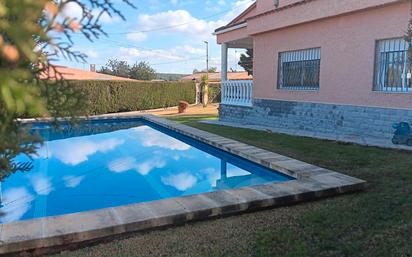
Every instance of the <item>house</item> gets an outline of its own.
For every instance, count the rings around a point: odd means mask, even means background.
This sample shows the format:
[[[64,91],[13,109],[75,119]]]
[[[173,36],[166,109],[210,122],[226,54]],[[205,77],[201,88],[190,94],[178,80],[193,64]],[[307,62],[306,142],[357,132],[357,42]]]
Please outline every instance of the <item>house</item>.
[[[217,41],[222,50],[222,103],[220,109],[220,121],[238,124],[258,126],[278,132],[383,146],[406,148],[411,149],[412,143],[412,136],[410,128],[412,121],[412,89],[410,65],[408,55],[409,44],[404,39],[410,17],[410,1],[400,0],[258,0],[227,25],[216,30]],[[254,50],[254,81],[228,81],[227,76],[227,48],[245,48]],[[401,123],[410,129],[403,132],[402,140],[397,140],[395,134],[401,133],[397,129]]]
[[[43,74],[39,77],[44,79],[49,78],[62,78],[66,80],[98,80],[121,81],[138,81],[132,79],[121,77],[115,76],[99,73],[95,71],[95,66],[91,65],[89,71],[75,68],[60,66],[54,66],[54,69],[50,68],[48,74]]]
[[[208,74],[204,72],[200,72],[196,73],[193,73],[195,74],[185,76],[180,79],[182,81],[194,81],[192,80],[199,82],[201,81],[202,76],[208,75],[208,77],[209,83],[214,84],[220,84],[221,82],[221,73],[219,72],[208,73]],[[247,72],[228,72],[226,76],[227,76],[227,80],[251,80],[253,79],[251,75],[250,74],[249,76]]]

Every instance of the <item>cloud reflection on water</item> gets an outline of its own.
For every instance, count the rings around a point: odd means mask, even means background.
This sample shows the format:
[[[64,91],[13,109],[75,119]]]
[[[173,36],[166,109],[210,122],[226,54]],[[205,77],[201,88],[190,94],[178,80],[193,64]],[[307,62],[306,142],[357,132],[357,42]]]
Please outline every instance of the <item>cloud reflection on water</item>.
[[[102,153],[106,153],[114,149],[126,142],[122,139],[113,138],[100,140],[84,139],[86,138],[73,138],[48,142],[38,150],[38,157],[35,156],[34,158],[40,158],[45,159],[54,157],[63,163],[67,165],[75,166],[84,162],[88,160],[90,156],[91,156],[99,152]]]
[[[186,172],[178,174],[166,176],[162,176],[161,179],[162,183],[166,185],[171,186],[175,188],[180,191],[185,191],[193,187],[197,182],[197,177],[194,176],[190,173]]]
[[[191,146],[180,141],[174,138],[153,129],[147,126],[143,126],[132,129],[138,137],[143,146],[149,147],[153,147],[153,146],[171,150],[176,150],[183,151],[190,150]]]
[[[155,157],[147,159],[143,161],[139,162],[133,157],[127,157],[123,158],[117,159],[109,163],[108,168],[111,171],[115,173],[121,173],[129,171],[134,170],[141,174],[142,175],[148,175],[152,170],[162,168],[166,166],[166,161],[158,157]]]
[[[51,180],[51,178],[43,175],[34,175],[30,177],[30,180],[32,184],[33,188],[37,195],[45,195],[43,196],[49,195],[54,189]]]
[[[24,215],[31,207],[31,201],[35,198],[28,191],[25,187],[18,187],[16,188],[11,188],[7,190],[3,193],[3,201],[6,205],[0,210],[4,215],[0,217],[1,223],[7,223],[15,221],[20,220]]]
[[[80,185],[80,183],[84,180],[85,176],[64,176],[63,179],[64,183],[67,188],[75,188]]]

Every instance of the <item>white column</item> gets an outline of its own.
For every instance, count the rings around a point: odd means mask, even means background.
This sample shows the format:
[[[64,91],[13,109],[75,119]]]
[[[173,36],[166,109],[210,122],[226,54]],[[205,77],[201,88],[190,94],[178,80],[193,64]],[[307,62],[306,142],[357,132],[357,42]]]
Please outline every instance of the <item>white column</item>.
[[[227,81],[228,61],[228,48],[227,43],[222,43],[221,46],[221,81]]]

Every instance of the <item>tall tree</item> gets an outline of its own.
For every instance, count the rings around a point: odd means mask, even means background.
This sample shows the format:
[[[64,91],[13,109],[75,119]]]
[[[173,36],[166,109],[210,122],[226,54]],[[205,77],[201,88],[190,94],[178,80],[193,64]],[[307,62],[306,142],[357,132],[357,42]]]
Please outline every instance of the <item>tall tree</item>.
[[[99,73],[102,73],[110,75],[128,78],[130,73],[130,67],[127,61],[120,61],[116,59],[109,59],[107,63],[99,70]]]
[[[74,117],[82,113],[82,106],[84,102],[79,92],[63,79],[51,63],[61,58],[80,61],[85,61],[86,55],[75,50],[72,35],[76,33],[81,34],[90,40],[98,38],[105,34],[100,24],[100,18],[104,15],[117,15],[123,18],[119,10],[115,9],[112,0],[97,1],[93,0],[72,0],[68,1],[50,0],[38,0],[34,1],[20,0],[0,1],[0,180],[17,170],[30,170],[30,163],[15,163],[14,158],[19,154],[25,154],[30,156],[36,152],[36,148],[42,140],[32,135],[17,122],[17,118],[27,116],[33,117],[44,116],[54,117],[57,123],[57,117]],[[82,9],[82,17],[72,18],[66,11],[69,4],[76,5]],[[122,1],[132,6],[129,0]],[[101,10],[97,15],[95,10]]]
[[[239,65],[245,69],[245,71],[247,71],[249,75],[253,75],[253,49],[247,49],[246,53],[245,54],[241,54],[240,59],[240,60],[238,63]]]
[[[147,80],[147,81],[151,80],[156,79],[156,73],[155,69],[152,68],[148,62],[140,61],[142,62],[136,63],[130,68],[130,74],[129,72],[130,78],[131,78],[139,80]]]
[[[208,71],[210,73],[216,73],[217,71],[217,67],[210,67]]]

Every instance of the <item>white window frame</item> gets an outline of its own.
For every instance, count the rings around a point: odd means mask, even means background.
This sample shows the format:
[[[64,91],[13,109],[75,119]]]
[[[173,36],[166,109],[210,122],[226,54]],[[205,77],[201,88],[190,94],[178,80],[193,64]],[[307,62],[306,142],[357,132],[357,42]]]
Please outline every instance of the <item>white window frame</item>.
[[[411,74],[409,69],[410,65],[409,54],[408,52],[409,48],[409,44],[402,38],[393,38],[391,39],[378,40],[376,43],[376,52],[375,56],[376,62],[375,67],[374,90],[384,92],[407,93],[412,93]],[[388,86],[389,81],[387,81],[387,70],[390,63],[383,63],[384,61],[382,56],[386,53],[395,53],[404,52],[398,55],[404,60],[397,65],[402,65],[401,85],[397,86]]]
[[[278,59],[279,57],[278,66],[278,81],[277,85],[278,89],[295,90],[300,90],[316,91],[320,89],[320,77],[321,47],[317,48],[314,48],[298,50],[283,52],[279,52]],[[285,86],[283,77],[284,67],[284,63],[301,62],[305,61],[319,61],[318,74],[317,73],[318,78],[318,82],[317,86],[310,85],[304,86],[306,85],[296,86]]]

